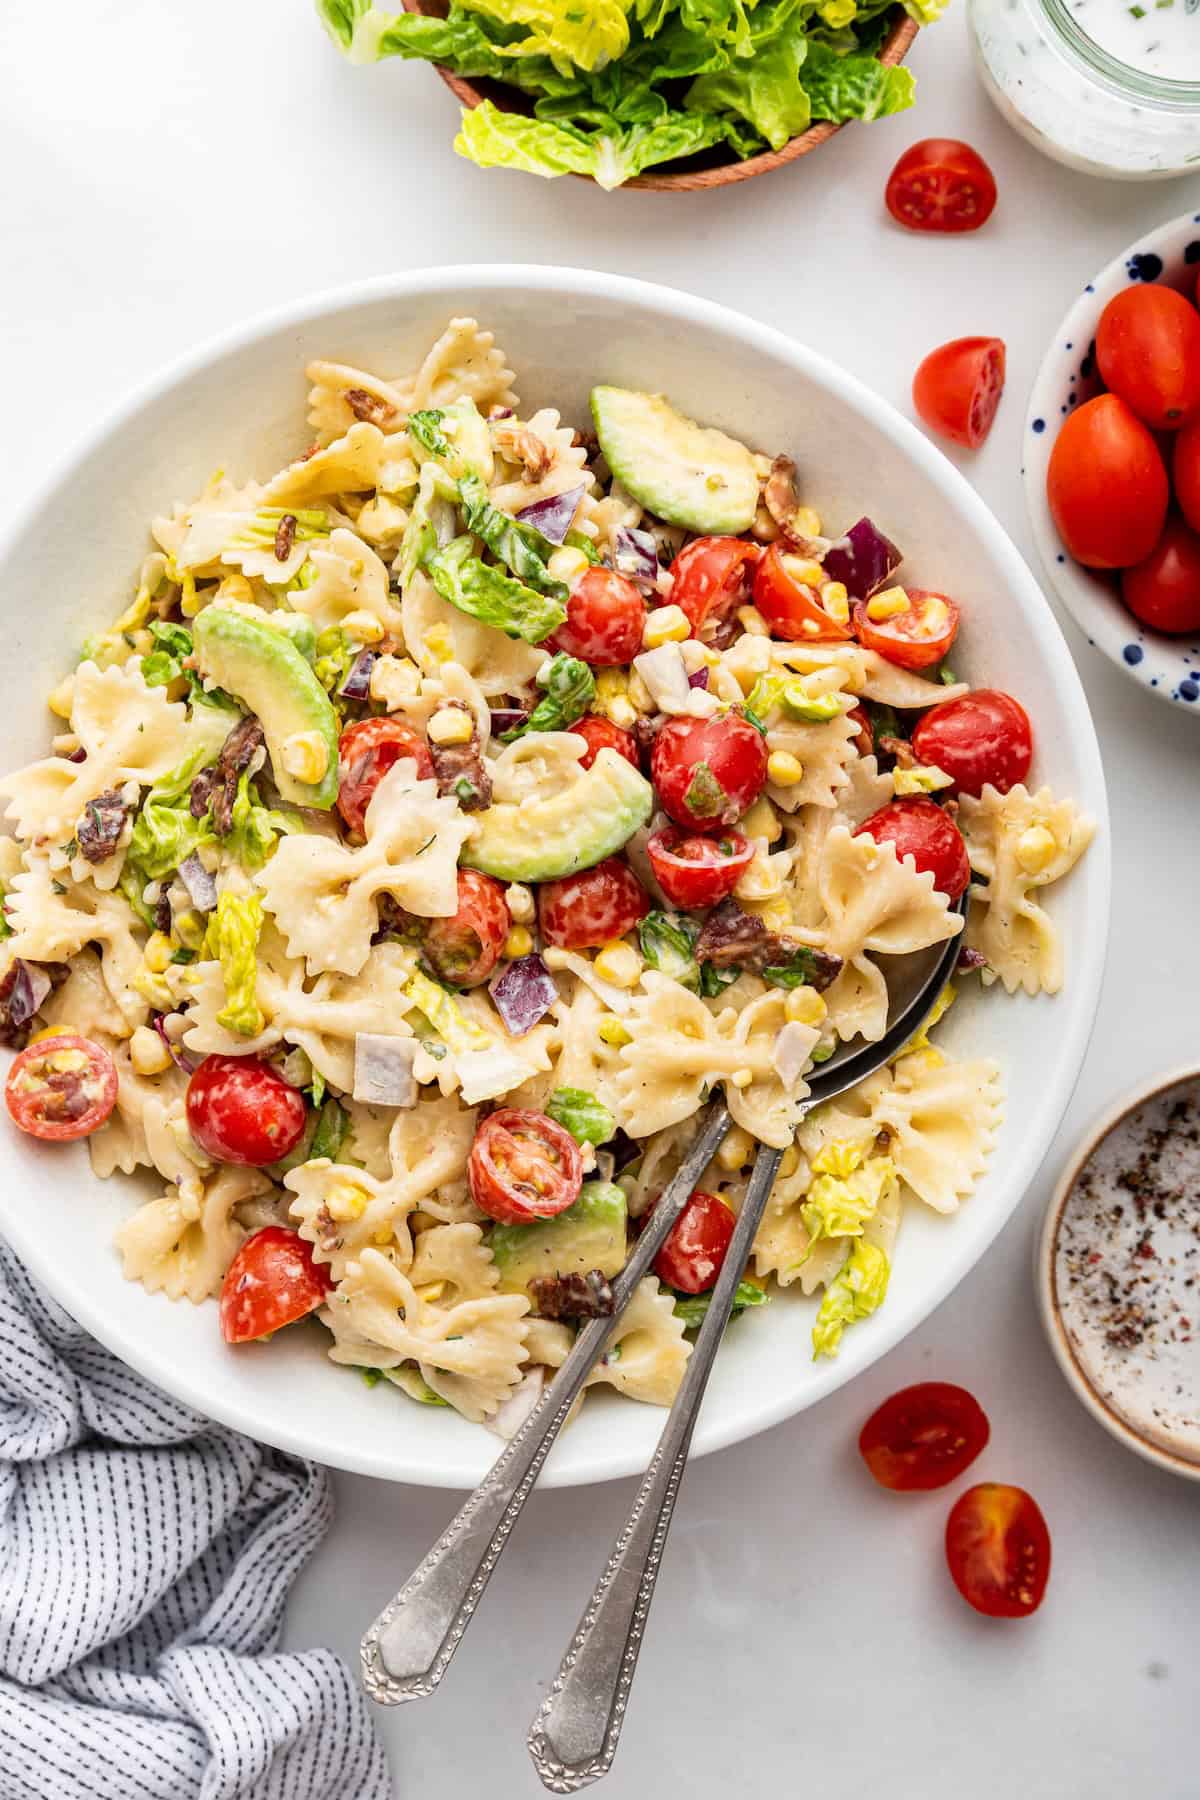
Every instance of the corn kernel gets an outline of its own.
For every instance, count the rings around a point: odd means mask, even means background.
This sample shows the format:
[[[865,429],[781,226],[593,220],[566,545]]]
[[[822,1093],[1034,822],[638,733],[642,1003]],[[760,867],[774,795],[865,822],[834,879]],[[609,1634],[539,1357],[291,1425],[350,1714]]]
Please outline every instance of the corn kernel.
[[[372,645],[380,642],[384,635],[384,627],[376,615],[365,609],[357,609],[346,614],[341,621],[342,629],[353,638],[365,645]]]
[[[741,1127],[734,1127],[725,1139],[717,1153],[717,1163],[722,1170],[729,1173],[735,1172],[752,1160],[754,1153],[754,1142],[748,1133]]]
[[[234,601],[246,604],[255,602],[255,592],[249,580],[242,574],[232,573],[223,577],[216,590],[215,598],[221,602]]]
[[[513,882],[508,885],[505,892],[505,899],[510,917],[515,924],[528,924],[532,922],[535,912],[535,904],[531,889],[523,883]]]
[[[794,786],[802,780],[804,772],[803,765],[792,753],[785,751],[771,752],[768,758],[767,771],[769,781],[777,785],[787,787]]]
[[[691,636],[691,622],[680,606],[672,604],[653,609],[647,615],[643,632],[643,649],[650,650],[669,642],[683,642]]]
[[[358,1184],[345,1179],[339,1179],[332,1183],[325,1201],[325,1209],[331,1218],[339,1222],[349,1222],[361,1217],[365,1211],[369,1197],[368,1192]]]
[[[458,707],[444,707],[432,714],[427,727],[427,734],[431,743],[438,746],[462,745],[470,742],[474,734],[474,720],[471,713]]]
[[[867,617],[874,622],[881,622],[906,612],[910,606],[910,599],[905,588],[897,586],[882,591],[874,596],[868,601],[866,611]]]
[[[148,1026],[143,1025],[136,1028],[130,1040],[130,1057],[133,1068],[139,1075],[152,1076],[161,1073],[171,1065],[172,1060],[169,1052],[159,1033]]]
[[[658,711],[656,703],[638,670],[631,667],[627,681],[627,698],[638,714],[649,716]]]
[[[1016,860],[1027,874],[1038,874],[1045,870],[1056,854],[1058,846],[1052,832],[1044,825],[1035,825],[1021,833],[1016,844]]]
[[[442,663],[453,659],[455,651],[453,636],[446,625],[436,624],[426,629],[422,639],[423,645],[435,662]]]
[[[601,1041],[613,1048],[620,1048],[632,1041],[632,1036],[615,1015],[608,1015],[599,1022],[597,1029]]]
[[[154,973],[144,966],[135,973],[131,984],[137,993],[147,1000],[158,1011],[169,1011],[175,1003],[171,990],[163,975]]]
[[[826,581],[821,584],[819,592],[822,605],[830,617],[841,623],[848,623],[850,614],[848,590],[843,583],[836,581]]]
[[[764,616],[752,604],[737,608],[736,616],[744,631],[750,635],[765,638],[770,638],[770,629]]]
[[[504,942],[502,954],[505,958],[513,959],[528,956],[534,947],[532,935],[524,925],[514,925],[509,931]]]
[[[570,585],[581,577],[589,566],[589,561],[585,554],[575,547],[564,545],[552,553],[547,562],[547,572],[553,579]]]
[[[170,965],[172,957],[177,946],[170,938],[160,931],[155,931],[148,940],[143,955],[145,964],[150,973],[161,974]]]
[[[753,1071],[748,1068],[742,1068],[733,1072],[730,1078],[731,1085],[735,1088],[741,1090],[751,1085],[753,1078]]]
[[[638,716],[636,709],[626,697],[620,695],[609,704],[608,716],[612,723],[624,729],[629,729],[636,723]]]
[[[638,952],[622,941],[616,940],[604,945],[596,956],[593,966],[597,977],[623,989],[629,989],[636,985],[642,973],[643,961]]]
[[[789,1177],[797,1172],[800,1160],[798,1152],[793,1145],[784,1150],[779,1167],[779,1177]]]
[[[446,1290],[447,1284],[445,1280],[438,1280],[421,1286],[414,1290],[418,1298],[424,1302],[434,1302],[441,1298]]]
[[[863,1148],[847,1140],[830,1140],[813,1159],[811,1165],[814,1175],[829,1175],[843,1180],[860,1167],[864,1159]]]
[[[760,796],[739,822],[738,829],[750,838],[761,838],[769,844],[775,843],[781,837],[783,828],[776,810],[764,794]]]
[[[811,537],[819,537],[821,533],[822,522],[819,514],[812,508],[801,505],[793,516],[791,523],[796,532],[804,536]]]
[[[786,931],[792,923],[790,908],[785,900],[775,899],[759,909],[759,915],[770,931]]]
[[[372,668],[370,680],[370,697],[390,712],[400,710],[403,702],[419,694],[421,682],[420,672],[412,659],[385,654],[379,656]]]
[[[824,572],[820,564],[811,559],[785,554],[781,559],[788,574],[795,581],[809,588],[818,589],[825,579]]]
[[[827,1005],[820,993],[811,986],[803,985],[789,992],[785,1004],[786,1017],[791,1021],[811,1026],[820,1026],[827,1014]]]
[[[73,703],[74,676],[68,676],[49,693],[47,703],[50,709],[56,716],[65,720],[70,720]]]
[[[328,770],[329,762],[328,744],[322,734],[314,730],[292,733],[283,740],[281,751],[282,764],[287,773],[300,781],[314,785],[322,781]]]

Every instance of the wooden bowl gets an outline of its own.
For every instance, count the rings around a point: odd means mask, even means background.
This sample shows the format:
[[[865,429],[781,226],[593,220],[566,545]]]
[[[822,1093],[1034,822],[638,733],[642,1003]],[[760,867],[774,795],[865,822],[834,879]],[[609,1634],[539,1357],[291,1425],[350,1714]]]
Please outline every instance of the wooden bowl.
[[[622,188],[661,191],[696,191],[722,187],[767,173],[816,150],[843,127],[839,124],[821,121],[787,143],[780,151],[769,151],[746,160],[722,161],[723,150],[718,147],[662,167],[662,171],[643,175],[624,183]],[[533,107],[528,97],[509,85],[486,79],[473,83],[436,64],[438,74],[465,107],[474,108],[487,98],[501,110],[530,113]],[[878,58],[886,67],[902,63],[920,27],[897,5]],[[446,17],[446,0],[403,0],[405,10],[429,17]]]

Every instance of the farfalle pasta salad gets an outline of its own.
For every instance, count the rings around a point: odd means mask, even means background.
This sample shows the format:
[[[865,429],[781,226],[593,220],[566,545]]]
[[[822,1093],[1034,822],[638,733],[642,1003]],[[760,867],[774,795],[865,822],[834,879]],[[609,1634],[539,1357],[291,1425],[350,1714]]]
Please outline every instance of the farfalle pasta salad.
[[[1029,782],[1035,735],[1016,697],[969,687],[947,664],[960,617],[954,599],[904,582],[899,549],[866,517],[827,528],[800,497],[795,466],[688,421],[662,397],[598,386],[586,430],[548,408],[523,413],[502,351],[472,320],[454,319],[413,374],[385,377],[330,361],[310,364],[309,448],[264,483],[215,476],[200,497],[159,518],[131,605],[49,698],[60,727],[48,756],[0,780],[13,835],[4,839],[0,1032],[17,1054],[5,1090],[15,1124],[47,1141],[86,1138],[97,1174],[145,1172],[148,1194],[116,1235],[127,1276],[176,1301],[219,1300],[212,1327],[240,1345],[315,1313],[334,1361],[510,1432],[587,1317],[605,1316],[632,1236],[691,1141],[696,1113],[719,1083],[736,1124],[614,1334],[591,1380],[647,1403],[671,1401],[728,1243],[758,1139],[786,1152],[737,1300],[741,1311],[813,1294],[813,1354],[834,1355],[844,1331],[881,1305],[905,1203],[954,1212],[983,1170],[1002,1115],[1002,1074],[991,1060],[951,1061],[923,1035],[878,1076],[802,1119],[808,1073],[843,1043],[883,1035],[888,994],[881,962],[962,935],[961,969],[1014,993],[1058,989],[1064,957],[1042,893],[1073,866],[1093,831],[1069,801]]]

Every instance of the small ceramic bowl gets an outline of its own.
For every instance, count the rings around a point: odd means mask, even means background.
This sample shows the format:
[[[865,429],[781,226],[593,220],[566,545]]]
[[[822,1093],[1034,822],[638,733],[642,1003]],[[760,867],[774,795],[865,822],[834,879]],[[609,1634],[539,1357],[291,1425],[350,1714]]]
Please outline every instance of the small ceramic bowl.
[[[1078,1399],[1118,1442],[1155,1465],[1200,1482],[1200,1243],[1195,1236],[1194,1196],[1200,1177],[1200,1066],[1156,1076],[1106,1110],[1085,1135],[1059,1181],[1047,1209],[1035,1257],[1035,1281],[1041,1314],[1053,1354]]]
[[[1025,428],[1023,468],[1027,509],[1037,547],[1049,581],[1091,643],[1152,694],[1200,714],[1200,637],[1170,637],[1142,626],[1121,602],[1116,576],[1086,569],[1071,558],[1055,529],[1046,498],[1046,474],[1054,441],[1061,422],[1073,408],[1102,390],[1094,359],[1096,328],[1105,304],[1131,282],[1154,281],[1194,294],[1200,267],[1200,213],[1189,213],[1141,237],[1089,282],[1056,331],[1034,383]]]

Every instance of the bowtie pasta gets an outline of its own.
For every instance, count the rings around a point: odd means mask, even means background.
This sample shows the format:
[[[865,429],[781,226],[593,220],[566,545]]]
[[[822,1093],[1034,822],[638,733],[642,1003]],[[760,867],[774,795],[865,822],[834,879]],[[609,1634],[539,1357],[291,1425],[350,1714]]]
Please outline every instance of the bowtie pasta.
[[[834,1103],[811,1105],[813,1073],[843,1045],[884,1037],[890,967],[963,933],[960,972],[1029,996],[1059,988],[1065,964],[1048,887],[1069,874],[1093,833],[1071,802],[1025,780],[1035,756],[1029,720],[1011,695],[972,688],[946,665],[960,613],[949,597],[899,583],[900,551],[865,517],[833,537],[797,491],[795,465],[690,423],[659,397],[598,387],[586,430],[549,408],[523,413],[503,351],[472,319],[452,319],[417,371],[378,373],[327,360],[308,367],[310,446],[265,481],[214,481],[158,518],[131,604],[49,697],[59,726],[48,755],[2,778],[0,1037],[17,1052],[6,1094],[15,1123],[48,1141],[88,1136],[94,1170],[153,1184],[116,1237],[126,1274],[166,1300],[217,1300],[225,1338],[243,1343],[314,1312],[335,1362],[504,1432],[567,1354],[580,1319],[607,1315],[634,1228],[681,1162],[707,1098],[720,1086],[735,1123],[588,1382],[647,1403],[670,1404],[742,1203],[757,1141],[784,1153],[734,1310],[810,1302],[815,1356],[882,1302],[906,1205],[955,1212],[984,1171],[1003,1119],[1003,1072],[987,1057],[953,1062],[922,1032],[892,1063]]]

